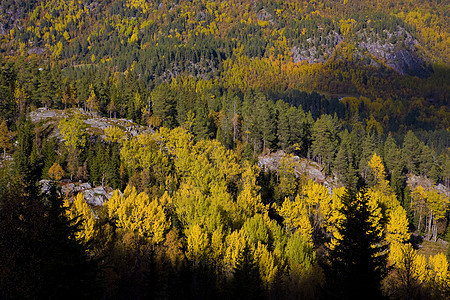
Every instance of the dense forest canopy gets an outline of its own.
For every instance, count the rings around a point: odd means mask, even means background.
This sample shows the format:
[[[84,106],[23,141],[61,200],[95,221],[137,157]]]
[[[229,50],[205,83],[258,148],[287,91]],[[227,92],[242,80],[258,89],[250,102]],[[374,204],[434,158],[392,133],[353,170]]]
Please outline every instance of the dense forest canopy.
[[[141,0],[75,1],[45,0],[27,1],[3,0],[0,5],[0,282],[0,298],[151,298],[160,299],[197,298],[280,299],[347,298],[442,299],[450,296],[450,276],[448,267],[450,164],[450,110],[449,105],[450,7],[441,0],[399,1],[145,1]]]

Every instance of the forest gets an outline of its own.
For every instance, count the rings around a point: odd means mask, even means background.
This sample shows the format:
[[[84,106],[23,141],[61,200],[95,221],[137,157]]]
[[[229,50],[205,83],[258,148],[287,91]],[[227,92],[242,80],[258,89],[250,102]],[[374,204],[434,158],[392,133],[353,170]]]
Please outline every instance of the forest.
[[[0,9],[0,298],[9,299],[229,299],[444,299],[450,297],[450,209],[450,140],[449,75],[450,41],[449,6],[439,0],[425,1],[247,1],[39,0],[33,1],[3,0]]]

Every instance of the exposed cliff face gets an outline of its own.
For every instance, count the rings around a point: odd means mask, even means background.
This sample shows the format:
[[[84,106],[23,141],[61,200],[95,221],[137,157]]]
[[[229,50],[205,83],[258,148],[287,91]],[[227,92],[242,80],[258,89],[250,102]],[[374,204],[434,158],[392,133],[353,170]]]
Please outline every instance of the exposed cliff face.
[[[361,59],[361,62],[378,66],[382,63],[390,67],[396,72],[402,75],[407,75],[416,76],[420,78],[426,78],[430,76],[433,71],[431,66],[424,55],[417,49],[418,41],[404,28],[398,27],[396,31],[392,32],[384,31],[380,34],[376,34],[370,31],[362,30],[349,37],[345,37],[340,33],[333,31],[327,35],[308,39],[303,43],[296,45],[291,48],[291,55],[294,62],[306,61],[311,64],[320,62],[324,63],[332,57],[332,53],[337,49],[336,46],[343,41],[355,46],[355,55]]]
[[[311,160],[310,160],[296,156],[292,156],[290,159],[294,169],[295,176],[298,178],[303,175],[316,182],[322,184],[328,188],[330,192],[336,187],[342,186],[337,180],[336,177],[327,177],[322,171],[322,167],[317,163]],[[285,156],[285,152],[281,150],[265,155],[258,156],[258,165],[261,169],[276,172],[280,164],[281,159]]]
[[[358,33],[357,36],[358,40],[357,44],[360,50],[366,51],[369,54],[384,62],[398,73],[402,75],[409,75],[424,78],[429,77],[432,73],[432,68],[425,58],[416,47],[419,43],[410,33],[403,28],[399,27],[396,32],[382,32],[386,35],[383,39],[378,36],[371,36],[364,33]]]
[[[419,55],[415,52],[405,49],[400,49],[387,56],[386,61],[387,65],[391,66],[394,70],[403,75],[408,74],[406,75],[416,76],[420,78],[426,78],[430,76],[433,72],[431,66]]]

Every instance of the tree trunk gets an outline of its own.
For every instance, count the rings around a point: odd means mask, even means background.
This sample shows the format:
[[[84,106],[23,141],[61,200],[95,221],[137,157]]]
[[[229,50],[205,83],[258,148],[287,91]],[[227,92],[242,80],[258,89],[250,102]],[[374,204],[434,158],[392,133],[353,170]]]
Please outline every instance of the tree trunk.
[[[437,239],[437,226],[435,223],[432,228],[432,238],[435,243]]]
[[[422,206],[421,209],[419,213],[419,217],[418,228],[419,233],[420,231],[421,222],[422,218],[422,213],[421,215],[422,211]]]
[[[428,221],[429,221],[428,227],[428,231],[427,238],[429,241],[431,238],[431,234],[432,218],[432,212],[430,212],[430,216]]]

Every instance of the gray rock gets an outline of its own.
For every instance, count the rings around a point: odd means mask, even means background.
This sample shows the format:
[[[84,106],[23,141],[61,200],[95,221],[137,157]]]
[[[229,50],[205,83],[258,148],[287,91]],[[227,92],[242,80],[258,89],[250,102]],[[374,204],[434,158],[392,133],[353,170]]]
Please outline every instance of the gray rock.
[[[68,183],[68,184],[61,186],[61,193],[64,195],[72,195],[70,194],[74,193],[76,187],[74,183]]]
[[[88,189],[92,189],[92,187],[90,183],[81,183],[81,184],[77,186],[78,191],[86,190]]]
[[[51,185],[52,181],[50,180],[42,180],[40,181],[39,182],[39,186],[42,194],[46,194],[50,193],[51,188],[52,184]]]
[[[86,190],[82,191],[84,198],[86,202],[87,203],[93,206],[101,206],[105,203],[106,199],[106,193],[103,189],[104,194],[100,193],[96,193],[95,189],[88,189],[90,190]]]

